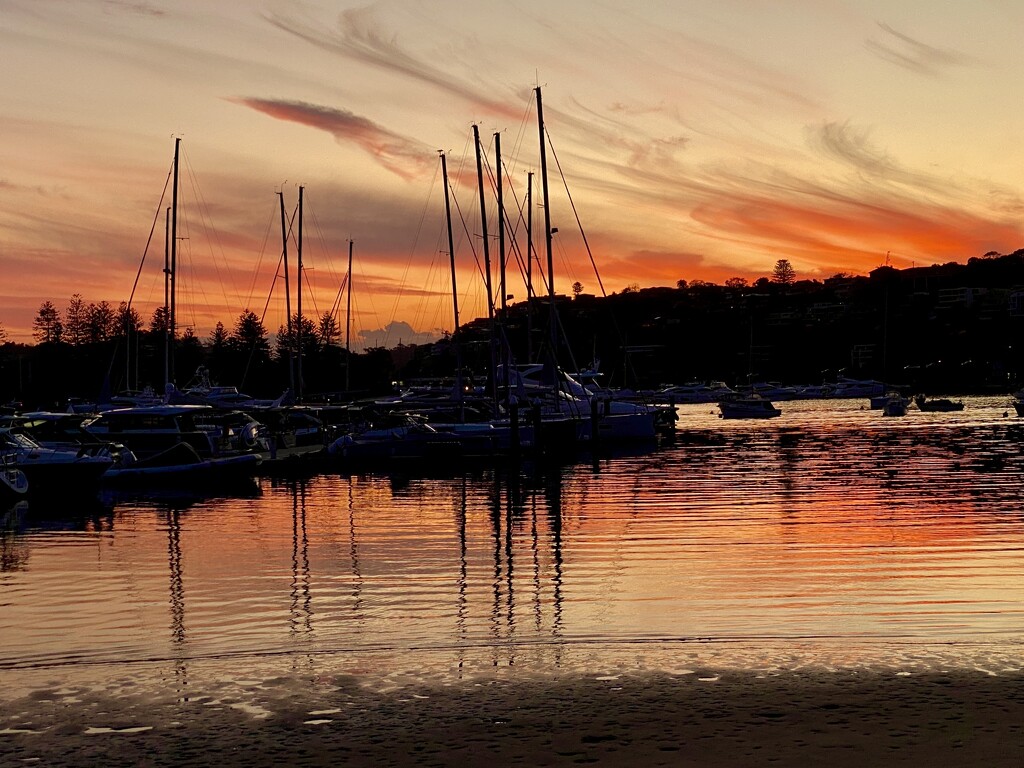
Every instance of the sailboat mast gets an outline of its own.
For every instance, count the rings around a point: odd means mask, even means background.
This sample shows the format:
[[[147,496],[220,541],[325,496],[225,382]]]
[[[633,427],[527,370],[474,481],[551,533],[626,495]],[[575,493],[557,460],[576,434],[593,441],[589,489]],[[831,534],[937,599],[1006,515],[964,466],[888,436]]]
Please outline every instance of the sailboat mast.
[[[460,325],[455,261],[452,226],[451,221],[451,212],[449,186],[445,153],[441,152],[441,158],[444,189],[446,222],[451,275],[453,307],[454,327],[453,336],[458,336]]]
[[[303,237],[303,213],[304,187],[299,185],[298,212],[297,268],[297,324],[296,333],[297,343],[296,347],[297,359],[297,402],[302,404],[303,382],[302,366],[303,360],[303,341],[302,288],[303,278],[302,259]]]
[[[283,260],[285,289],[286,317],[286,329],[287,337],[289,382],[291,390],[295,391],[294,367],[293,362],[291,317],[287,238],[287,230],[283,191],[278,193],[280,202],[280,213],[282,233]]]
[[[476,158],[480,204],[480,211],[482,242],[485,270],[485,283],[486,287],[488,319],[493,322],[494,312],[494,307],[489,248],[489,241],[487,225],[485,193],[479,130],[478,126],[474,124],[473,129]]]
[[[554,362],[557,343],[557,317],[555,305],[555,294],[553,270],[552,239],[552,231],[550,213],[545,136],[541,90],[539,86],[535,88],[537,102],[543,207],[544,211],[544,221],[549,307],[549,328],[552,360]]]
[[[500,297],[498,303],[502,311],[498,323],[504,323],[506,318],[507,304],[505,225],[503,198],[502,161],[500,139],[500,132],[494,132],[496,164],[496,194],[498,226],[499,260],[499,287]],[[510,357],[508,347],[503,330],[496,342],[500,343],[498,354],[501,360],[502,376],[502,383],[507,395],[509,379],[509,369]]]
[[[533,172],[528,172],[526,200],[527,214],[527,255],[526,278],[527,316],[527,361],[533,363],[532,332],[533,300],[532,266],[534,257],[533,234],[533,206],[532,202],[533,186]]]
[[[480,202],[480,209],[485,275],[485,279],[490,341],[490,364],[488,374],[489,389],[495,405],[497,405],[496,369],[494,305],[489,248],[489,240],[487,228],[485,192],[482,165],[482,156],[478,126],[474,124],[473,128]]]
[[[500,292],[499,305],[503,313],[507,308],[506,261],[505,227],[503,199],[502,164],[500,137],[500,132],[494,132],[496,163],[496,182],[497,190],[496,197],[497,201],[499,258],[499,288]]]
[[[350,238],[349,243],[347,282],[346,336],[345,334],[346,359],[345,372],[345,386],[346,392],[349,391],[350,383],[350,370],[351,364],[350,341],[351,317],[352,283],[352,270],[353,248],[354,243]]]
[[[451,214],[450,195],[446,159],[446,155],[441,151],[442,175],[444,188],[445,208],[452,291],[454,328],[452,338],[456,354],[455,376],[459,402],[462,403],[463,393],[461,343],[459,336],[460,327],[457,282]]]
[[[177,223],[179,176],[180,138],[176,136],[173,166],[172,203],[170,243],[170,293],[169,316],[165,321],[169,326],[170,331],[169,336],[170,348],[166,383],[173,382],[175,378],[174,353],[174,346],[176,334],[176,277],[177,255]]]
[[[165,215],[165,250],[164,281],[163,327],[164,333],[164,385],[171,381],[170,362],[170,313],[169,309],[171,272],[170,267],[170,256],[171,208],[167,207]]]

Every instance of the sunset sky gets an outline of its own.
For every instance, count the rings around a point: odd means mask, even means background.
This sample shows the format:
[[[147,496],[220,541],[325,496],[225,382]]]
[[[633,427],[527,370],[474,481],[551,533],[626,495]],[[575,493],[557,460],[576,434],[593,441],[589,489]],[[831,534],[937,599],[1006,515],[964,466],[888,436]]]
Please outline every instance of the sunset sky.
[[[453,327],[439,150],[446,151],[456,199],[456,256],[462,320],[483,315],[480,223],[471,127],[478,124],[487,164],[494,169],[494,133],[500,133],[509,216],[519,218],[529,172],[535,172],[535,242],[542,244],[535,86],[542,88],[546,126],[554,149],[548,158],[557,292],[568,293],[577,279],[589,294],[602,292],[576,223],[577,214],[605,290],[767,276],[778,259],[789,259],[799,278],[821,279],[842,272],[864,274],[887,259],[896,267],[946,262],[1022,248],[1022,116],[1024,6],[1015,0],[599,0],[353,3],[318,0],[0,0],[0,323],[13,341],[32,341],[32,318],[45,299],[63,310],[76,292],[88,303],[126,301],[142,264],[133,304],[147,320],[163,299],[163,198],[176,136],[182,138],[178,322],[205,339],[218,319],[230,326],[244,308],[261,314],[272,332],[284,321],[283,284],[272,287],[281,252],[279,190],[291,217],[301,184],[305,189],[303,312],[317,315],[335,306],[353,246],[353,346],[421,342]],[[492,259],[497,260],[495,202],[486,193]],[[520,301],[526,293],[514,258],[507,291]]]

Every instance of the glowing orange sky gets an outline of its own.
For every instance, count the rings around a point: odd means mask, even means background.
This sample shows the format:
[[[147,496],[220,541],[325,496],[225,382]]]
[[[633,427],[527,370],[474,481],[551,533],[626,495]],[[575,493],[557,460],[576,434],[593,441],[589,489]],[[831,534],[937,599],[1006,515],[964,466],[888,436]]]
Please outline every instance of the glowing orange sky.
[[[128,298],[155,219],[156,227],[133,303],[147,319],[162,300],[163,222],[159,204],[177,134],[183,138],[180,323],[206,338],[217,319],[230,325],[245,307],[263,313],[272,331],[284,320],[282,285],[269,292],[281,250],[277,191],[283,191],[290,216],[301,184],[307,192],[304,311],[319,314],[335,305],[345,272],[349,238],[354,241],[353,344],[409,342],[431,339],[453,326],[438,149],[447,151],[457,208],[456,246],[463,321],[485,314],[479,267],[481,240],[470,126],[479,124],[487,162],[494,169],[494,132],[501,132],[508,215],[519,217],[528,172],[539,172],[534,84],[543,85],[555,247],[556,289],[565,294],[574,280],[600,293],[574,218],[579,214],[605,289],[767,276],[778,258],[790,259],[800,279],[866,272],[889,258],[896,267],[952,261],[1022,248],[1018,84],[1024,64],[1015,53],[1024,10],[1010,3],[836,0],[621,2],[430,4],[399,0],[346,9],[329,0],[246,2],[79,0],[73,3],[0,0],[3,113],[0,117],[0,322],[12,340],[28,341],[38,305],[47,298],[63,309],[72,295],[115,304]],[[497,255],[495,202],[488,193],[488,229]],[[509,293],[524,296],[518,265],[512,262]],[[544,218],[534,207],[536,233]]]

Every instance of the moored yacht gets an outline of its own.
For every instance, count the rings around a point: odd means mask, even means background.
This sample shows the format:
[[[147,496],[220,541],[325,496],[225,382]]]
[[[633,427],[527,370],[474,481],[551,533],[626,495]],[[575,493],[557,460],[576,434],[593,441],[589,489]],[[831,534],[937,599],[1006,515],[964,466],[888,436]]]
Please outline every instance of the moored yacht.
[[[33,494],[72,494],[94,490],[101,476],[113,466],[114,460],[108,455],[95,455],[82,451],[43,447],[24,434],[4,427],[0,432],[0,450],[5,466],[19,470],[23,473]]]
[[[869,398],[882,395],[886,392],[886,386],[883,382],[871,379],[860,380],[844,377],[839,377],[830,397],[839,398]]]
[[[781,410],[775,407],[772,402],[756,394],[748,396],[722,400],[718,405],[722,418],[731,419],[760,419],[777,417],[781,415]]]
[[[0,503],[7,504],[24,498],[28,491],[28,481],[24,472],[15,466],[13,456],[0,452]]]
[[[124,444],[137,457],[137,461],[128,466],[111,468],[104,479],[113,481],[140,480],[165,475],[224,477],[230,474],[254,474],[261,459],[258,451],[265,447],[259,423],[239,412],[218,412],[210,406],[194,405],[160,405],[118,409],[103,412],[83,423],[84,429],[101,438]]]
[[[705,382],[691,382],[686,384],[663,387],[652,396],[656,402],[670,402],[678,404],[699,404],[716,402],[726,398],[735,396],[737,393],[723,382],[717,381]]]

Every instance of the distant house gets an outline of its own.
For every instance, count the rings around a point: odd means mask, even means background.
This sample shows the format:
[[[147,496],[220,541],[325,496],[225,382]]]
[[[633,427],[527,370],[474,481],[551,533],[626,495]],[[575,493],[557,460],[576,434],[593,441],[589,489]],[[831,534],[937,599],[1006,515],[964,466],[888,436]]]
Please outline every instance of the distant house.
[[[852,347],[851,352],[851,365],[855,368],[864,368],[872,361],[875,355],[876,344],[857,344]]]
[[[936,303],[936,307],[940,309],[967,308],[972,306],[975,298],[983,292],[981,289],[976,289],[967,287],[952,288],[940,289],[937,294]]]
[[[1008,299],[1009,311],[1011,317],[1024,317],[1024,289],[1018,288],[1010,292]]]

